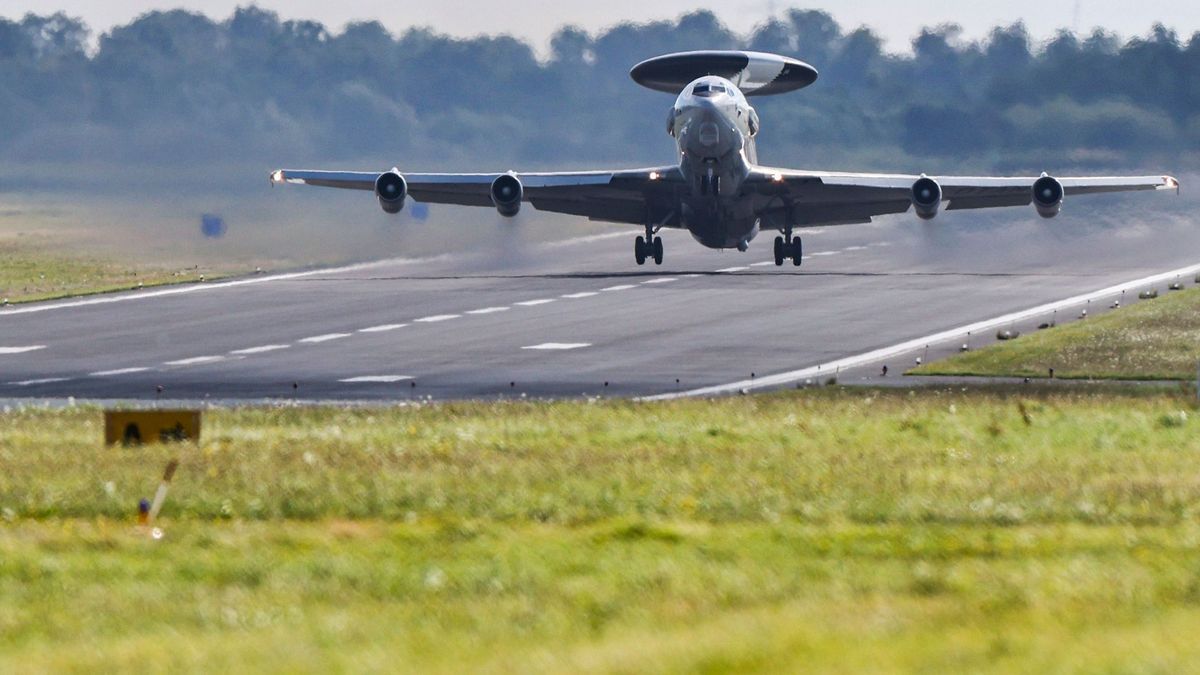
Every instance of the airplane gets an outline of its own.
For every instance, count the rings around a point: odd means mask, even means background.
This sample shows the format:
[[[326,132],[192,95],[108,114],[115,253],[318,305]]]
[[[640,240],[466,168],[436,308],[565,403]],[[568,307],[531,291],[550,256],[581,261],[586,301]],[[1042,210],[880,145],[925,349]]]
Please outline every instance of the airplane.
[[[538,173],[432,173],[311,171],[282,169],[270,173],[271,184],[290,183],[372,191],[385,213],[399,213],[409,196],[417,202],[492,207],[505,217],[514,218],[526,201],[539,210],[642,226],[645,234],[635,238],[635,263],[663,263],[662,228],[686,229],[702,246],[746,251],[760,231],[779,231],[774,243],[774,264],[801,266],[804,245],[795,231],[810,227],[869,223],[873,217],[914,211],[920,219],[931,220],[941,211],[1031,205],[1045,219],[1057,216],[1067,196],[1128,191],[1179,189],[1179,182],[1171,176],[1102,177],[973,177],[856,173],[771,168],[758,165],[757,142],[761,120],[747,98],[793,92],[815,83],[819,73],[813,66],[788,56],[746,51],[700,51],[664,55],[639,63],[629,73],[635,82],[650,89],[679,95],[666,120],[666,131],[676,141],[678,164],[630,170]]]

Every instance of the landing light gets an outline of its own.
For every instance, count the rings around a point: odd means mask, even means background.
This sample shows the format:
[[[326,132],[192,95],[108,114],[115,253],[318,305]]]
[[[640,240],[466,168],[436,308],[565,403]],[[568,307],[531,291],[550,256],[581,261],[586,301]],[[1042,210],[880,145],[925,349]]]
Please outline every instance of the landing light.
[[[284,182],[284,172],[281,170],[277,170],[271,174],[271,183],[280,183]]]
[[[780,183],[784,182],[784,176],[780,173],[776,173],[772,175],[771,179],[773,182]]]
[[[649,180],[654,181],[655,181],[659,180],[660,176],[660,175],[657,171],[653,171],[649,173]]]

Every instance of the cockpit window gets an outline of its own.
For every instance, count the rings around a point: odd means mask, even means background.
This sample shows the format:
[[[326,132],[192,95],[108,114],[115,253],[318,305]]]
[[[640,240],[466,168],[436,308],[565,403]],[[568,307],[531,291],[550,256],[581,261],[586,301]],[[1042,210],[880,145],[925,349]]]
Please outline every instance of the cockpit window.
[[[697,84],[693,90],[693,95],[700,96],[714,96],[720,94],[727,94],[728,92],[725,86],[721,84]]]

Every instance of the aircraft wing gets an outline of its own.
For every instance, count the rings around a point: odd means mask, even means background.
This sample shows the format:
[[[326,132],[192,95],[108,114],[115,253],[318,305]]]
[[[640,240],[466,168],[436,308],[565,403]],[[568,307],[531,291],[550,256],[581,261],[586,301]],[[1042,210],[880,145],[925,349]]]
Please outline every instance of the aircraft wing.
[[[757,192],[761,205],[758,211],[778,223],[790,213],[794,224],[801,227],[819,225],[870,222],[871,217],[905,212],[911,209],[915,182],[926,176],[893,174],[844,173],[760,168],[755,170],[747,181],[746,187]],[[939,184],[942,194],[941,207],[947,210],[957,210],[1030,205],[1034,200],[1034,184],[1043,177],[978,177],[928,176]],[[1132,177],[1074,177],[1056,178],[1066,196],[1145,190],[1179,190],[1178,180],[1168,176],[1136,176]]]
[[[512,175],[520,181],[523,191],[523,200],[539,210],[587,217],[593,220],[643,225],[648,221],[668,227],[678,227],[680,222],[676,207],[676,194],[683,186],[683,178],[677,166],[640,169],[609,171],[496,174],[490,173],[404,173],[392,170],[404,177],[408,197],[423,203],[492,207],[491,186],[500,175]],[[386,172],[350,172],[295,170],[283,169],[271,173],[271,184],[300,184],[375,192],[376,180]]]

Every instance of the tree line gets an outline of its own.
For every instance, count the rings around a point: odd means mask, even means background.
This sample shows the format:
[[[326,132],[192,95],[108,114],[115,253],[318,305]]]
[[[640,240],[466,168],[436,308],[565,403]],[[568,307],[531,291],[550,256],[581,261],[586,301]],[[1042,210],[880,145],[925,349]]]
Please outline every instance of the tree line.
[[[222,21],[181,10],[148,13],[91,41],[88,25],[60,13],[0,21],[0,159],[7,164],[63,162],[161,166],[243,166],[257,170],[297,163],[396,165],[413,169],[588,167],[603,162],[625,165],[665,163],[672,155],[663,122],[672,97],[638,88],[627,73],[640,60],[663,53],[695,49],[745,48],[794,56],[817,66],[822,77],[814,87],[790,95],[753,99],[763,121],[761,159],[778,165],[937,171],[962,168],[1023,170],[1146,166],[1178,171],[1196,166],[1200,144],[1200,32],[1186,39],[1160,24],[1148,35],[1124,39],[1100,30],[1084,36],[1065,31],[1037,44],[1021,23],[995,28],[983,41],[966,40],[954,24],[925,28],[913,41],[911,55],[888,54],[870,28],[846,29],[824,12],[789,10],[745,35],[730,31],[711,12],[695,12],[671,21],[620,25],[596,34],[569,25],[557,31],[543,59],[526,43],[506,35],[458,39],[417,27],[395,36],[377,22],[355,23],[336,33],[317,22],[281,20],[276,14],[250,5]]]

